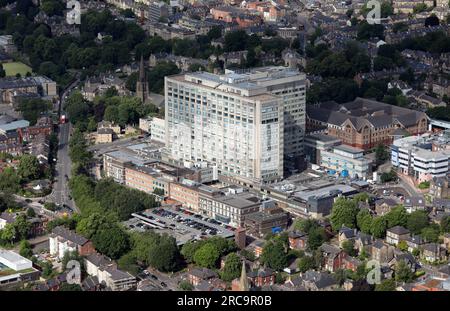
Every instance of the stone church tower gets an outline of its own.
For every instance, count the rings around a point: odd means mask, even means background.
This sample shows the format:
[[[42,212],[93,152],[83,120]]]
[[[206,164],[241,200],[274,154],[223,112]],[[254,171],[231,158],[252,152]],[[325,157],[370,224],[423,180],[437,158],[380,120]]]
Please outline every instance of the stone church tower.
[[[136,83],[136,96],[141,99],[144,104],[147,101],[148,97],[148,84],[144,63],[143,56],[141,55],[139,70],[139,75],[138,79]]]

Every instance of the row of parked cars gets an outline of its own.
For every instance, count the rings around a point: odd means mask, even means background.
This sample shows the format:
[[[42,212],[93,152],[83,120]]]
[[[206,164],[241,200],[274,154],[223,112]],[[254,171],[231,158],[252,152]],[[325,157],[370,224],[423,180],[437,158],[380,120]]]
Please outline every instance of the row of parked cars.
[[[161,209],[154,209],[152,212],[157,215],[170,219],[178,223],[183,224],[191,228],[196,229],[202,232],[202,235],[208,235],[206,234],[215,235],[220,234],[223,232],[217,229],[212,226],[209,226],[201,222],[185,217],[173,212],[167,210]],[[199,215],[195,215],[189,212],[194,217],[205,221],[205,219]],[[171,223],[170,227],[175,227],[175,225]],[[214,224],[219,224],[216,220]],[[190,214],[184,213],[188,216]],[[212,223],[214,222],[209,221]]]
[[[229,230],[234,231],[235,231],[235,228],[220,222],[214,219],[211,219],[205,216],[199,215],[200,214],[195,214],[187,210],[180,208],[178,210],[188,215],[190,215],[201,220],[212,223],[212,224],[219,225]]]

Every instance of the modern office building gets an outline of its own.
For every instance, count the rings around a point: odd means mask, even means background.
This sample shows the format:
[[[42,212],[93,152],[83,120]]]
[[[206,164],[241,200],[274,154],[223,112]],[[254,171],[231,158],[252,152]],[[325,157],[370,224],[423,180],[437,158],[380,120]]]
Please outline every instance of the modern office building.
[[[335,137],[331,136],[321,133],[313,133],[306,136],[305,135],[304,144],[305,159],[310,163],[319,165],[321,162],[321,153],[333,147],[341,144],[341,140]]]
[[[261,206],[261,200],[251,193],[247,192],[221,194],[213,193],[214,194],[201,193],[199,199],[199,207],[201,212],[209,217],[232,226],[235,227],[243,227],[246,216],[259,211]]]
[[[367,178],[372,171],[372,160],[365,156],[362,149],[352,147],[344,145],[338,145],[331,149],[322,151],[321,154],[320,166],[321,166],[344,177],[357,178]]]
[[[38,280],[41,272],[34,268],[31,260],[27,259],[12,251],[8,250],[0,249],[0,288],[4,287],[21,282],[26,282]]]
[[[426,134],[419,136],[411,136],[395,140],[391,147],[391,162],[393,166],[398,168],[399,173],[412,176],[416,182],[430,181],[432,178],[445,177],[449,174],[450,152],[450,134],[448,131],[435,135]]]
[[[166,110],[166,144],[170,149],[171,157],[177,160],[192,161],[206,161],[217,165],[219,174],[233,176],[238,176],[252,183],[262,183],[280,180],[283,176],[284,158],[295,159],[303,155],[303,141],[305,122],[305,75],[294,69],[283,67],[262,67],[239,72],[227,70],[225,74],[219,75],[203,72],[199,72],[166,77],[165,84]]]

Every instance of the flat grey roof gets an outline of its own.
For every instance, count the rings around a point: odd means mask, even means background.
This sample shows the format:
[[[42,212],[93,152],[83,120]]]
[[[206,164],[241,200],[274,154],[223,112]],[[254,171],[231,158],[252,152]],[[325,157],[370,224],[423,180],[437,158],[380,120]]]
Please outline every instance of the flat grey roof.
[[[14,130],[21,128],[25,128],[29,126],[30,124],[30,122],[25,120],[17,120],[19,121],[14,121],[10,123],[0,125],[0,131],[6,132]]]
[[[363,151],[363,149],[361,149],[346,145],[342,144],[341,145],[335,146],[334,149],[341,150],[350,153],[362,153]]]
[[[310,191],[299,191],[294,193],[294,197],[296,197],[306,201],[311,197],[315,196],[316,197],[321,197],[327,195],[329,195],[331,191],[340,191],[344,194],[356,191],[356,189],[350,186],[346,185],[336,184],[338,185],[334,185]]]
[[[30,263],[30,260],[27,259],[12,251],[1,249],[0,250],[0,258],[1,258],[11,263],[20,264]]]
[[[123,150],[116,150],[118,151],[113,151],[105,154],[119,160],[125,162],[131,162],[136,165],[139,166],[143,166],[147,163],[149,163],[155,160],[148,159],[150,160],[148,160],[144,158],[134,154],[130,152],[127,152]]]
[[[241,194],[232,195],[228,195],[218,198],[217,201],[221,202],[228,205],[238,208],[244,208],[249,207],[260,204],[261,203],[259,199],[254,195],[249,193],[239,193]]]
[[[318,133],[314,133],[316,134],[310,134],[305,136],[305,140],[309,138],[317,140],[324,142],[339,141],[340,141],[340,139],[335,137],[324,134]]]

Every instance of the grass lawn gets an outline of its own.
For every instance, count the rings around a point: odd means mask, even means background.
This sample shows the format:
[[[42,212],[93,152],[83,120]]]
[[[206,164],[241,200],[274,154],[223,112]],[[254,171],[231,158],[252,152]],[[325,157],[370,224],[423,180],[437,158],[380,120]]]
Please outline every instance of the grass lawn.
[[[7,76],[14,76],[18,73],[19,73],[24,77],[28,71],[29,72],[32,73],[32,69],[28,66],[20,62],[14,62],[10,63],[4,63],[2,64]]]

